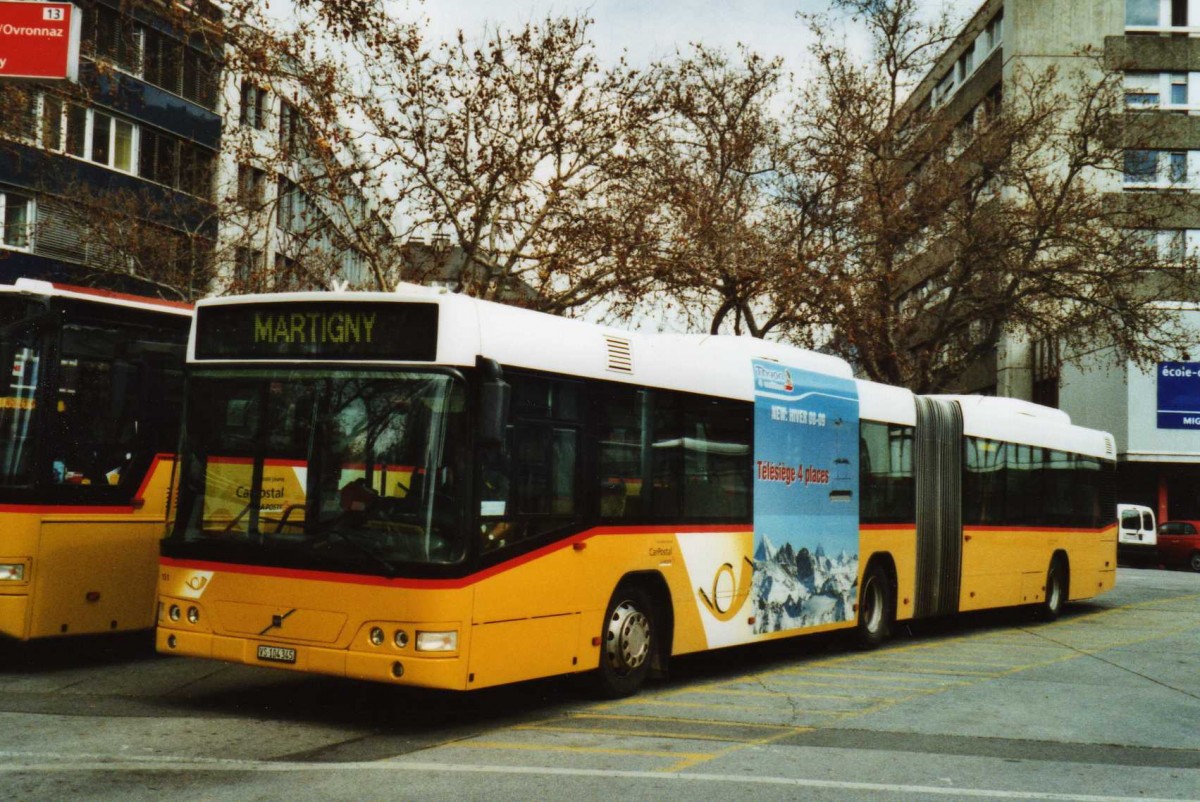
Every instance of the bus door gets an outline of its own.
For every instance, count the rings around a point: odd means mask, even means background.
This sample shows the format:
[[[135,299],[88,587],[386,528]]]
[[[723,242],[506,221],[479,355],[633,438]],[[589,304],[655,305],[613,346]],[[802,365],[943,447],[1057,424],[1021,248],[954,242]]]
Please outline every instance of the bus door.
[[[584,552],[563,545],[564,538],[579,530],[584,513],[580,490],[583,456],[583,419],[585,398],[581,382],[516,373],[505,373],[512,392],[504,445],[481,450],[479,558],[486,578],[476,584],[470,670],[483,685],[575,670],[582,602]],[[527,559],[535,551],[543,554],[539,560]]]

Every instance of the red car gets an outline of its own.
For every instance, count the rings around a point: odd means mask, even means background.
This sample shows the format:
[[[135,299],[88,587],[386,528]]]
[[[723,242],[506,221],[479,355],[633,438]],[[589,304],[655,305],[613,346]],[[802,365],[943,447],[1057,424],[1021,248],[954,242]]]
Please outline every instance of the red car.
[[[1200,521],[1190,520],[1184,521],[1166,521],[1158,527],[1157,547],[1156,551],[1159,560],[1165,565],[1185,564],[1194,571],[1200,572]]]

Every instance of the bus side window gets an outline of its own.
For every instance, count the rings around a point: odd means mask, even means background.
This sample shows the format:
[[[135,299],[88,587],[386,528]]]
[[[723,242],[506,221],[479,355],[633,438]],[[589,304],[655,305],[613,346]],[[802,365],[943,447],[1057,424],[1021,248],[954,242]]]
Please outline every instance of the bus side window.
[[[132,401],[136,398],[137,368],[120,356],[124,344],[120,332],[95,327],[67,326],[63,330],[55,406],[56,432],[52,458],[53,478],[57,484],[110,486],[119,484],[132,457],[131,449],[137,426]]]
[[[599,517],[608,520],[637,519],[643,515],[643,505],[646,498],[644,480],[648,469],[645,436],[644,417],[646,413],[647,392],[633,387],[618,385],[598,389],[596,416],[598,423],[597,437],[598,449]]]
[[[512,387],[511,419],[507,431],[506,455],[492,454],[485,459],[480,513],[484,551],[499,549],[546,534],[569,524],[580,512],[578,500],[578,482],[582,457],[582,384],[577,382],[514,373],[507,377]]]

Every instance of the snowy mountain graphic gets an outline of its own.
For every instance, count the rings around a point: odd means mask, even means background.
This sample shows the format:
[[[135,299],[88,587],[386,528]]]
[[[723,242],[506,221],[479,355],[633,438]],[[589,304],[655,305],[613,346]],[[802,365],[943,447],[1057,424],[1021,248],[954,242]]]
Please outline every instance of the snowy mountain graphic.
[[[767,537],[759,535],[755,555],[755,567],[751,598],[755,608],[754,634],[762,634],[845,621],[853,617],[853,607],[857,594],[858,557],[841,550],[833,559],[827,555],[822,545],[818,544],[811,553],[806,546],[796,550],[790,541],[777,548]]]

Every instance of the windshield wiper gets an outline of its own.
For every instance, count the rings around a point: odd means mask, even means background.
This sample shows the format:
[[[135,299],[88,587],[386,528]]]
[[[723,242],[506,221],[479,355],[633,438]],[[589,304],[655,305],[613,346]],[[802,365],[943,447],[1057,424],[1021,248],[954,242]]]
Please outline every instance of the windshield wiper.
[[[389,578],[396,576],[398,572],[396,565],[380,554],[371,541],[356,533],[344,530],[330,529],[322,537],[312,541],[312,547],[336,538],[350,545],[361,555],[368,557],[376,564],[386,570]]]

